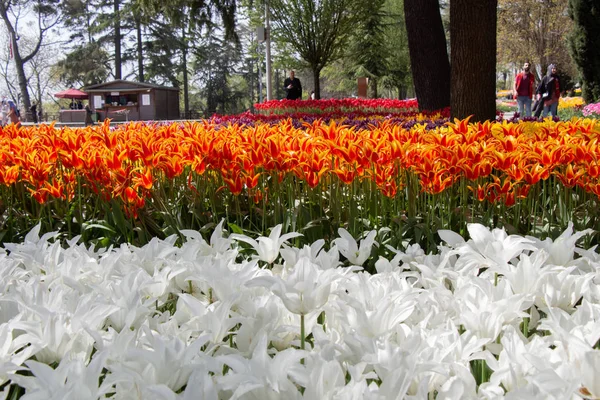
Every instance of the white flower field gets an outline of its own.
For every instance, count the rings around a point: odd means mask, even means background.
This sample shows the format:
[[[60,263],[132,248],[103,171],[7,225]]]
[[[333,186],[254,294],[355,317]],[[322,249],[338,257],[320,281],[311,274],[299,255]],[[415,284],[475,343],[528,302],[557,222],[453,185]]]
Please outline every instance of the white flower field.
[[[468,242],[452,231],[439,231],[444,243],[435,254],[425,254],[417,244],[403,252],[390,249],[396,256],[376,260],[377,275],[361,271],[377,241],[377,231],[366,232],[358,242],[343,229],[331,244],[321,240],[299,249],[292,246],[296,233],[281,234],[282,226],[273,227],[270,237],[253,238],[225,233],[220,224],[208,243],[197,231],[183,231],[188,240],[177,246],[175,235],[163,241],[155,239],[140,249],[129,245],[95,251],[73,240],[63,247],[52,233],[39,237],[39,227],[30,232],[22,244],[4,244],[0,258],[0,398],[47,399],[258,399],[600,399],[600,256],[592,249],[577,248],[576,241],[589,232],[573,233],[570,227],[555,241],[516,236],[471,223]]]

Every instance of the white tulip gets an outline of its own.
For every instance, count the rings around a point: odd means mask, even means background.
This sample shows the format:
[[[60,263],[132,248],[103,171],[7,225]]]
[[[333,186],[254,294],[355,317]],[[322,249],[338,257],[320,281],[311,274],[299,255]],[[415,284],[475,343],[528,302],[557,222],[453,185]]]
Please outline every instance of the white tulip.
[[[247,287],[255,287],[259,286],[264,287],[272,291],[276,296],[280,297],[287,309],[294,314],[302,315],[306,315],[313,311],[320,309],[327,301],[329,297],[331,288],[331,283],[339,276],[335,270],[330,270],[322,271],[313,263],[307,258],[301,258],[288,275],[284,279],[273,276],[264,276],[255,278],[247,283]]]
[[[574,254],[576,250],[576,242],[583,236],[593,233],[593,230],[589,229],[575,233],[573,233],[573,223],[569,221],[567,229],[557,238],[554,241],[549,238],[542,241],[533,237],[526,237],[530,240],[535,243],[538,248],[545,249],[549,255],[548,263],[560,266],[568,266],[572,263]]]
[[[43,363],[31,360],[25,363],[34,376],[11,375],[13,381],[26,389],[26,393],[21,399],[28,400],[57,400],[61,399],[68,400],[93,400],[103,397],[111,391],[111,385],[104,382],[99,384],[100,379],[106,358],[105,354],[97,353],[87,367],[82,360],[63,360],[55,370]]]
[[[262,236],[255,240],[244,235],[232,234],[230,238],[250,244],[257,253],[259,259],[268,263],[272,263],[278,258],[281,245],[289,239],[301,236],[303,235],[299,233],[293,232],[281,235],[282,225],[279,224],[271,230],[269,237],[264,237]]]
[[[583,387],[585,390],[585,394],[592,398],[600,399],[600,381],[598,378],[598,373],[600,370],[600,351],[594,350],[586,353],[581,370],[581,378]],[[584,393],[584,391],[580,389],[580,393]]]
[[[235,354],[216,357],[217,360],[227,365],[231,370],[228,374],[217,379],[219,386],[232,393],[231,399],[284,399],[300,399],[301,395],[296,386],[289,378],[290,368],[299,364],[301,359],[307,356],[303,350],[289,349],[276,353],[272,359],[267,352],[267,336],[262,334],[250,360]]]
[[[365,238],[361,242],[359,247],[355,239],[343,228],[339,228],[338,231],[340,238],[336,238],[333,242],[338,248],[340,253],[349,260],[349,262],[355,265],[362,266],[370,255],[373,244],[376,244],[375,239],[377,232],[374,230],[369,232]]]

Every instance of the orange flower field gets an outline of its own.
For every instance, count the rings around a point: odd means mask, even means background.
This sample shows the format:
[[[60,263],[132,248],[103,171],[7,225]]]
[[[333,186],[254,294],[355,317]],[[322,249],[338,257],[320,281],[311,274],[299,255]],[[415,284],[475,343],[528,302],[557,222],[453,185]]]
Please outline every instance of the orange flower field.
[[[481,220],[486,216],[501,224],[513,224],[518,231],[530,231],[547,224],[565,225],[570,213],[576,213],[580,207],[594,208],[600,192],[600,126],[595,119],[581,119],[564,122],[475,123],[463,119],[432,130],[418,124],[409,129],[385,122],[370,129],[359,129],[318,121],[296,128],[289,119],[274,125],[261,124],[251,127],[236,125],[216,126],[206,121],[179,123],[164,126],[140,123],[112,126],[107,122],[96,127],[76,128],[45,126],[0,129],[0,184],[4,187],[0,193],[4,214],[18,212],[30,221],[53,221],[66,216],[79,224],[100,219],[106,210],[125,209],[125,217],[134,222],[150,212],[160,211],[175,231],[224,217],[243,225],[262,218],[262,225],[296,220],[302,207],[311,214],[303,220],[326,218],[342,223],[369,220],[377,226],[381,218],[419,218],[423,221],[438,221],[439,228],[457,221]],[[270,210],[280,211],[271,221],[263,221]],[[193,215],[192,220],[185,222],[186,215]],[[5,216],[4,230],[9,221]]]

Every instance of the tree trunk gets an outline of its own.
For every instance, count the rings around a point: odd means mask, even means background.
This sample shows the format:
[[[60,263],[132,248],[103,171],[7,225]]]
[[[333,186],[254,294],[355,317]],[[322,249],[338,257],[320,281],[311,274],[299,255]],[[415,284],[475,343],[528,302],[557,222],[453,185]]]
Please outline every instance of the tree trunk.
[[[497,0],[452,0],[450,6],[451,75],[451,117],[462,119],[472,115],[474,121],[494,120],[496,115],[495,91],[496,75],[496,30]]]
[[[122,64],[121,55],[121,36],[120,27],[121,29],[120,13],[119,9],[120,7],[120,0],[114,0],[113,6],[114,6],[114,31],[115,70],[115,79],[122,79],[121,64]]]
[[[183,21],[182,28],[182,36],[181,40],[182,46],[182,72],[183,84],[184,106],[184,113],[186,120],[189,115],[189,84],[187,62],[187,58],[189,49],[188,44],[188,37],[192,37],[191,33],[187,32],[186,31],[186,22],[188,27],[191,32],[191,22],[187,21]]]
[[[320,69],[316,67],[313,68],[314,89],[315,100],[317,100],[321,98],[320,93]],[[309,100],[310,98],[310,93],[309,95]]]
[[[187,58],[187,49],[183,49],[182,54],[182,64],[183,72],[182,70],[183,82],[184,107],[184,114],[186,120],[189,112],[189,94],[188,81]]]
[[[420,110],[438,110],[450,106],[450,66],[447,53],[445,36],[439,6],[438,0],[404,0],[404,8],[411,67],[416,96],[418,100]]]
[[[25,108],[25,111],[31,107],[29,92],[28,94],[27,80],[24,68],[24,62],[19,51],[18,42],[16,38],[17,36],[14,28],[8,16],[8,11],[3,3],[0,7],[0,15],[2,18],[8,31],[9,40],[12,45],[12,49],[15,67],[17,75],[22,104]],[[21,105],[17,103],[17,108]],[[18,99],[12,99],[14,100],[18,102]]]
[[[406,98],[407,90],[405,86],[398,86],[398,99],[401,100],[405,99]]]
[[[372,98],[378,98],[378,85],[377,78],[371,78],[370,80],[369,78],[369,83],[371,95],[369,96]]]
[[[255,102],[254,97],[254,64],[251,57],[250,57],[249,61],[250,65],[249,72],[249,78],[250,82],[249,86],[250,96],[250,102],[252,106]]]
[[[282,89],[281,88],[280,72],[277,68],[275,71],[275,95],[276,99],[280,99],[281,97],[281,93]]]
[[[40,75],[38,72],[37,77],[37,85],[38,97],[36,103],[37,103],[37,107],[36,111],[39,116],[42,112],[43,114],[42,99],[43,95],[42,94],[42,90],[40,80]],[[37,120],[39,124],[42,120],[37,118],[37,115],[35,116],[32,115],[32,120]]]
[[[140,17],[138,15],[135,20],[136,27],[137,43],[137,48],[138,70],[138,82],[144,82],[143,54],[142,37],[142,33]]]

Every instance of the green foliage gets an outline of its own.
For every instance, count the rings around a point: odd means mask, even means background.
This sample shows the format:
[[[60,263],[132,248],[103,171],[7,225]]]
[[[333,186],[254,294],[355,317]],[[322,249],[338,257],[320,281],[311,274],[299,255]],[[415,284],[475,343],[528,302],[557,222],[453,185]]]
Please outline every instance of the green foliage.
[[[387,0],[385,7],[386,12],[384,41],[388,47],[387,59],[386,63],[388,67],[387,73],[382,77],[381,82],[384,88],[398,90],[398,98],[406,98],[410,87],[412,86],[412,79],[410,67],[410,60],[408,46],[408,41],[405,22],[403,0]]]
[[[64,240],[81,234],[81,242],[100,248],[127,242],[137,246],[144,245],[154,237],[164,238],[188,228],[208,232],[224,218],[232,231],[264,235],[269,227],[282,223],[286,231],[297,231],[304,235],[296,244],[311,243],[318,239],[330,240],[337,236],[337,231],[341,226],[357,237],[367,230],[376,229],[379,233],[378,242],[397,248],[405,248],[408,243],[419,243],[425,251],[434,251],[440,240],[434,232],[447,228],[465,236],[467,223],[480,223],[489,227],[504,227],[509,233],[556,238],[572,219],[578,231],[588,228],[600,230],[597,197],[578,187],[567,188],[554,176],[532,187],[529,193],[514,206],[508,206],[501,202],[479,202],[468,189],[471,183],[464,180],[438,194],[429,194],[420,191],[417,177],[408,171],[400,180],[407,185],[392,198],[382,195],[370,180],[355,181],[348,185],[335,177],[325,178],[313,189],[290,173],[279,180],[278,173],[264,172],[257,187],[270,196],[258,198],[248,194],[232,195],[219,177],[207,174],[201,176],[187,171],[172,180],[164,179],[157,183],[144,208],[137,210],[137,215],[123,211],[119,200],[104,200],[83,188],[79,189],[77,197],[71,202],[55,199],[42,206],[29,197],[23,185],[17,184],[0,191],[0,236],[3,242],[21,242],[32,227],[41,222],[43,232],[60,231]],[[590,237],[588,247],[597,243],[598,235]],[[366,269],[373,270],[374,264]]]
[[[600,8],[597,1],[593,0],[569,0],[569,16],[574,20],[574,27],[569,38],[569,41],[571,53],[581,75],[582,81],[582,95],[587,103],[592,103],[600,100]]]
[[[107,78],[110,72],[109,55],[99,43],[95,42],[91,42],[78,46],[72,51],[65,56],[67,57],[57,63],[56,68],[59,74],[60,80],[68,86],[84,86],[96,84],[104,82]]]
[[[377,84],[380,78],[387,74],[389,70],[388,62],[391,50],[385,41],[385,28],[383,23],[387,13],[384,12],[385,0],[376,0],[371,3],[371,9],[369,13],[365,15],[355,31],[352,56],[361,72],[360,75],[369,77],[370,81],[369,85],[372,92],[372,97],[378,98]]]
[[[224,29],[226,39],[237,42],[238,38],[235,28],[235,22],[237,7],[235,0],[199,0],[136,0],[137,4],[146,15],[155,16],[162,15],[175,26],[181,27],[190,23],[190,30],[196,30],[213,23],[213,17],[216,15],[220,16],[221,25]]]
[[[181,70],[181,64],[177,62],[179,54],[183,44],[177,35],[177,31],[168,22],[161,19],[157,19],[147,26],[148,35],[143,45],[144,57],[144,64],[145,80],[158,84],[167,84],[175,86],[179,86],[179,80],[178,75]]]
[[[558,116],[559,116],[561,120],[567,121],[572,119],[573,117],[578,118],[582,118],[584,117],[582,111],[582,109],[578,107],[569,107],[571,108],[566,108],[558,111]]]
[[[194,51],[196,58],[193,66],[197,75],[205,84],[202,93],[206,99],[205,115],[211,115],[215,113],[223,114],[240,112],[250,105],[243,102],[248,92],[246,84],[238,76],[234,77],[232,66],[239,63],[241,56],[239,51],[232,43],[218,37],[211,35],[200,44],[195,47]]]
[[[397,93],[397,97],[404,98],[411,83],[410,66],[402,0],[378,0],[371,5],[371,10],[363,16],[352,35],[349,54],[343,59],[324,70],[324,76],[334,84],[333,91],[349,93],[356,93],[356,78],[365,76],[369,78],[370,97],[380,97],[381,89],[386,89]]]
[[[323,68],[341,57],[346,49],[345,44],[363,16],[368,12],[365,0],[325,0],[321,1],[313,0],[274,0],[269,3],[273,22],[273,37],[289,45],[310,68],[315,79],[315,98],[320,98],[319,76]]]

